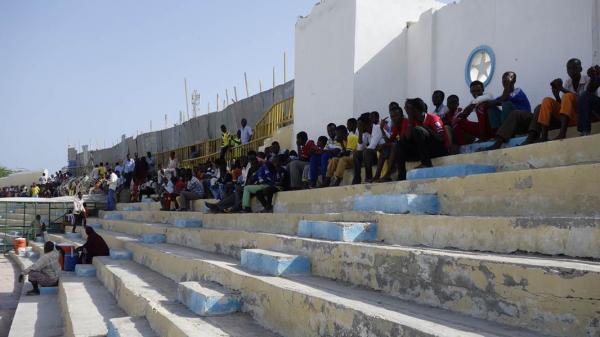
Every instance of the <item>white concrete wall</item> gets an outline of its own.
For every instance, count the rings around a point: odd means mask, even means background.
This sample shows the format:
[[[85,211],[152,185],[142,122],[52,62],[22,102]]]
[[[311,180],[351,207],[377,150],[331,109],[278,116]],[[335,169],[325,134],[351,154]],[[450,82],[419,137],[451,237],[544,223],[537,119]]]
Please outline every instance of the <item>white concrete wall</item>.
[[[327,0],[315,6],[312,11],[307,17],[299,19],[296,25],[295,42],[295,78],[294,135],[301,130],[307,131],[312,138],[326,133],[326,123],[331,122],[341,123],[353,114],[354,37],[356,7],[355,0]]]
[[[565,62],[572,57],[580,57],[586,71],[592,62],[600,63],[599,18],[600,0],[466,0],[435,10],[440,5],[434,1],[410,0],[336,0],[317,5],[308,18],[299,19],[296,30],[295,132],[306,130],[312,138],[324,134],[325,122],[344,123],[346,119],[366,111],[377,110],[386,114],[389,100],[401,101],[410,97],[422,97],[431,108],[431,93],[437,88],[459,96],[463,105],[472,98],[464,78],[464,70],[468,55],[476,46],[485,45],[492,47],[496,55],[496,71],[488,90],[496,95],[501,93],[500,75],[509,69],[518,73],[518,85],[525,90],[534,106],[550,93],[549,83],[553,78],[566,76]],[[405,29],[406,21],[419,20]],[[354,66],[353,76],[349,76],[349,64]]]

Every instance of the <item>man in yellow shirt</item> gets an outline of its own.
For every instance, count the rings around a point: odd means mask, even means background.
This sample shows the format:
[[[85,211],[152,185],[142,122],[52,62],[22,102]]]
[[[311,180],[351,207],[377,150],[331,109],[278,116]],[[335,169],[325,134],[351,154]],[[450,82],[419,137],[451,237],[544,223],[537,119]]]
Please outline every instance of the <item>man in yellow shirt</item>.
[[[106,175],[106,166],[105,168],[104,163],[100,162],[98,169],[99,177],[99,179],[105,179]]]
[[[39,186],[37,186],[34,182],[31,188],[31,197],[36,198],[39,196],[40,190]]]
[[[221,125],[220,130],[221,128],[222,136],[222,141],[220,155],[220,159],[224,159],[227,152],[228,151],[229,151],[233,144],[232,138],[231,134],[227,131],[227,127],[225,125]]]
[[[342,144],[342,151],[339,157],[331,158],[327,170],[327,177],[331,178],[331,186],[338,186],[341,184],[345,170],[353,168],[353,152],[357,149],[358,143],[358,136],[356,133],[357,125],[357,121],[354,117],[347,120],[347,126],[345,127],[342,125],[338,126],[336,130],[336,140]]]

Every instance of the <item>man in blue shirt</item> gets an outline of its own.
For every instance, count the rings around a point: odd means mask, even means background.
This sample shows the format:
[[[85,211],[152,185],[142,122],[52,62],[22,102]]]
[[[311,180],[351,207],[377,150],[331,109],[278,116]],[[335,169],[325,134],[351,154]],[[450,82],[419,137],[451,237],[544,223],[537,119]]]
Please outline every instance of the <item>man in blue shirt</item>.
[[[521,88],[515,87],[517,76],[516,72],[508,71],[502,75],[503,94],[489,103],[493,108],[488,109],[488,116],[491,129],[498,129],[506,120],[511,112],[517,110],[532,113],[531,105],[526,94]]]

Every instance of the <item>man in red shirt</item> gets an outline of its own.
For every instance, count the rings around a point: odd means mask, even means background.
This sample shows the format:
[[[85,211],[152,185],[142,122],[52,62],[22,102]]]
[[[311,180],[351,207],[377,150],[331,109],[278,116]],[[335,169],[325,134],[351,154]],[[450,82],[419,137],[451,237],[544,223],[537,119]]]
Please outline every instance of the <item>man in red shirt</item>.
[[[310,155],[318,148],[313,140],[308,140],[308,136],[306,132],[302,131],[297,134],[296,139],[297,150],[299,158],[300,159],[290,162],[289,166],[290,180],[290,189],[303,189],[302,178],[303,172],[305,169],[305,167],[309,165]]]
[[[405,109],[408,115],[408,128],[403,139],[400,139],[396,146],[396,163],[398,170],[398,180],[406,180],[406,161],[420,159],[421,165],[417,168],[432,167],[431,158],[447,155],[450,142],[442,121],[440,117],[434,114],[426,112],[426,104],[419,98],[406,100]]]
[[[383,134],[385,141],[385,146],[391,147],[391,151],[388,163],[388,168],[384,176],[383,175],[377,182],[386,182],[391,181],[390,175],[396,170],[397,147],[396,146],[400,140],[405,138],[409,125],[408,120],[404,116],[403,110],[397,102],[392,102],[389,106],[390,118],[392,122],[391,134],[389,138],[384,132]],[[381,172],[384,162],[381,160],[378,164],[377,172]]]

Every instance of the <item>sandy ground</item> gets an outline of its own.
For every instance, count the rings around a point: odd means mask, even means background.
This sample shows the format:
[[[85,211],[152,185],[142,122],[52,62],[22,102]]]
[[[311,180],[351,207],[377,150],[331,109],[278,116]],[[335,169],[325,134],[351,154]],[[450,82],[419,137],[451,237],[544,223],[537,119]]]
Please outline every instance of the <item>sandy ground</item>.
[[[21,284],[17,282],[18,276],[18,267],[6,256],[0,255],[0,337],[4,337],[8,336],[13,317],[18,303],[21,292]]]

